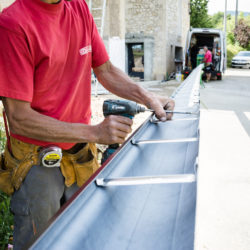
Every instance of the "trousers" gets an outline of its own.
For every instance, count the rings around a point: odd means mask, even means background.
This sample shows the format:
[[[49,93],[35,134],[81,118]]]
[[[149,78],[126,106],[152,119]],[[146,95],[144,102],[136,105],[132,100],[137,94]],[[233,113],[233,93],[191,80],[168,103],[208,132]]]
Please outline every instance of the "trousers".
[[[36,165],[31,168],[19,189],[12,194],[11,203],[11,210],[14,215],[14,231],[13,240],[14,250],[25,249],[27,245],[34,237],[38,233],[45,229],[48,222],[59,209],[63,203],[69,200],[70,198],[79,188],[76,183],[67,188],[64,182],[64,178],[59,167],[52,168]]]

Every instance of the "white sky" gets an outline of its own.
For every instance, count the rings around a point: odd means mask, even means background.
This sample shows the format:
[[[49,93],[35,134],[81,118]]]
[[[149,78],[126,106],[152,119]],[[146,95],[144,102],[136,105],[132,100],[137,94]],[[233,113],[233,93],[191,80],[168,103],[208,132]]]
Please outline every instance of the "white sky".
[[[209,14],[213,14],[218,12],[220,11],[224,12],[225,6],[225,0],[209,0],[208,7],[208,12]],[[242,11],[246,12],[250,12],[250,0],[238,0],[238,6],[239,12]],[[236,0],[227,0],[227,10],[235,10],[236,6]]]

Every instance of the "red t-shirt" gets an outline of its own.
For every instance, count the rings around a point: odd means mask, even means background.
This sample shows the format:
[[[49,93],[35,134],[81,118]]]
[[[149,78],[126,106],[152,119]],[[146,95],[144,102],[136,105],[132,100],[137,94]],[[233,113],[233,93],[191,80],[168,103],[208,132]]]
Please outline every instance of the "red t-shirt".
[[[4,10],[0,15],[0,96],[26,101],[30,103],[33,109],[40,113],[62,121],[73,123],[82,123],[89,124],[91,116],[90,100],[91,98],[91,67],[96,67],[101,65],[109,59],[102,40],[100,37],[92,17],[84,0],[61,1],[59,4],[48,4],[39,0],[17,0],[10,7]],[[55,144],[64,149],[70,149],[75,143],[61,143],[40,141],[14,134],[12,136],[25,142],[43,146],[50,144]]]
[[[212,54],[208,49],[204,56],[204,59],[205,63],[211,63],[212,61]]]

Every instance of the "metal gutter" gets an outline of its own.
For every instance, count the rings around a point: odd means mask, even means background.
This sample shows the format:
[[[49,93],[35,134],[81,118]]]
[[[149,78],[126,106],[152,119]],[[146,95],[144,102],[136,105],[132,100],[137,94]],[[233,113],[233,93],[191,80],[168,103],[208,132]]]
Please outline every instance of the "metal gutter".
[[[188,111],[197,113],[196,115],[184,114],[174,114],[172,121],[164,122],[157,122],[155,117],[150,116],[144,123],[124,144],[96,173],[59,212],[48,227],[32,245],[29,249],[57,249],[116,250],[131,249],[140,250],[193,249],[194,239],[195,212],[196,200],[196,174],[199,138],[199,91],[200,77],[202,66],[198,66],[172,95],[176,103],[176,111],[184,108]],[[145,141],[172,141],[172,143],[137,143]]]

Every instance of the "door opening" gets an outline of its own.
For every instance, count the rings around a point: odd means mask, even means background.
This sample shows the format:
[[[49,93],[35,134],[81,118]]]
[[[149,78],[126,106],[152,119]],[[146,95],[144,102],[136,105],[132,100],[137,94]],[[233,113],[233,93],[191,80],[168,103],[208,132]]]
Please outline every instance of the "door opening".
[[[129,76],[134,77],[139,77],[140,79],[144,79],[144,44],[142,43],[129,43],[127,44],[128,48],[128,72]]]

